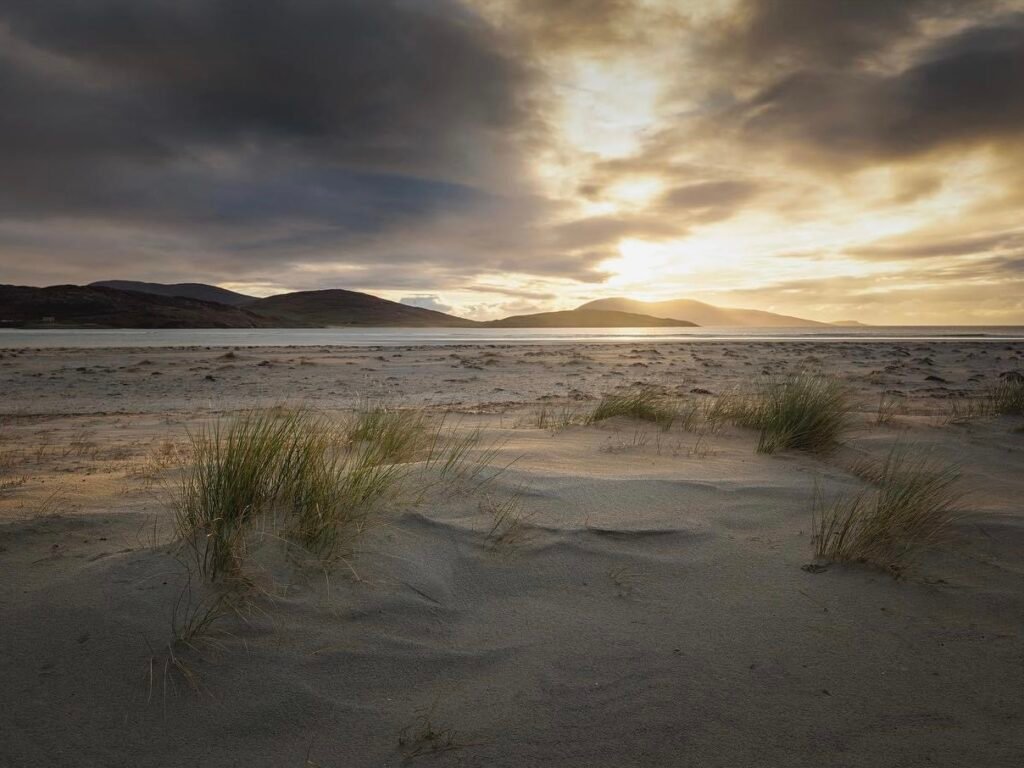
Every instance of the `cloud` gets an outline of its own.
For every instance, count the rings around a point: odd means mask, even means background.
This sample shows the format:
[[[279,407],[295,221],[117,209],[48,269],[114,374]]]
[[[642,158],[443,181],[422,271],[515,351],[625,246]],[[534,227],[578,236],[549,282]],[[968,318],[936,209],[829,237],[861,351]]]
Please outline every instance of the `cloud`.
[[[962,16],[953,33],[915,36],[908,52],[895,56],[899,41],[919,30],[923,10],[948,15],[979,5],[924,2],[809,3],[804,0],[758,4],[751,19],[731,41],[730,55],[768,58],[753,77],[753,93],[725,101],[721,109],[710,113],[702,130],[708,135],[731,129],[731,140],[748,150],[761,145],[780,146],[796,160],[835,169],[839,165],[855,168],[878,163],[909,160],[943,148],[997,144],[1020,149],[1024,116],[1024,90],[1019,85],[1024,66],[1024,13],[977,17],[971,24]],[[891,60],[885,68],[868,56]]]
[[[351,252],[371,253],[444,216],[477,217],[515,197],[530,197],[519,146],[540,130],[531,103],[534,77],[486,22],[453,0],[426,3],[299,0],[256,8],[243,0],[110,0],[98,6],[66,1],[41,4],[13,0],[0,9],[0,109],[0,222],[75,222],[85,239],[120,228],[125,240],[140,230],[157,233],[175,250],[198,247],[210,271],[338,261]],[[534,214],[519,204],[522,223]]]
[[[507,28],[513,31],[532,53],[541,55],[556,52],[620,53],[647,43],[653,35],[663,32],[667,28],[682,28],[686,17],[668,4],[660,4],[642,0],[476,0],[476,4],[490,11]]]
[[[637,240],[636,258],[661,260],[674,281],[650,286],[650,292],[711,290],[731,280],[754,290],[749,299],[769,309],[774,291],[794,302],[785,312],[814,315],[817,292],[841,293],[843,282],[820,277],[849,267],[868,297],[895,283],[940,296],[952,281],[981,300],[1009,306],[999,283],[1017,285],[1024,181],[1024,0],[735,0],[711,3],[681,0],[306,0],[255,5],[247,0],[104,0],[100,2],[6,0],[0,9],[0,252],[5,279],[31,283],[80,281],[105,277],[249,284],[266,291],[340,286],[440,304],[444,295],[462,311],[547,310],[631,278],[620,243]]]
[[[445,303],[436,295],[417,295],[400,298],[400,303],[405,305],[418,307],[446,313],[450,313],[453,309],[452,306]]]
[[[778,68],[822,67],[838,68],[886,50],[899,40],[920,34],[922,23],[969,18],[995,3],[986,0],[791,0],[741,0],[734,12],[719,20],[709,30],[709,49],[713,57],[733,61],[744,67],[755,65],[758,72]]]
[[[903,238],[851,249],[846,252],[861,259],[883,260],[906,259],[931,259],[1003,252],[1010,250],[1024,250],[1024,232],[1018,230],[963,238],[939,237],[924,239],[920,233],[908,238]]]

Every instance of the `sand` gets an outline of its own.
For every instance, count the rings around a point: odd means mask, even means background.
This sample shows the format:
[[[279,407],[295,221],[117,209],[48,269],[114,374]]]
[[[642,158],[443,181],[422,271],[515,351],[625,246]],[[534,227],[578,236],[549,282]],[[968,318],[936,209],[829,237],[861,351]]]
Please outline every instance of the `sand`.
[[[1024,344],[953,342],[923,343],[750,343],[394,348],[191,349],[6,351],[1,359],[0,522],[0,766],[538,766],[1017,766],[1024,763],[1024,436],[1021,418],[988,418],[961,425],[944,423],[950,397],[973,392],[1024,366]],[[388,505],[345,562],[327,573],[268,560],[258,577],[269,587],[245,621],[230,617],[211,641],[179,652],[200,681],[198,693],[165,667],[174,605],[189,579],[168,537],[169,514],[160,486],[174,475],[168,457],[189,427],[236,408],[292,401],[339,413],[367,397],[447,411],[449,421],[504,441],[500,460],[513,465],[482,491],[463,490]],[[586,409],[602,392],[643,381],[673,393],[722,392],[760,376],[802,368],[826,370],[848,382],[861,406],[849,441],[831,457],[756,454],[756,434],[732,426],[708,438],[624,420],[552,430],[534,426],[540,405]],[[801,568],[811,562],[810,509],[816,485],[828,493],[864,487],[849,468],[863,456],[883,456],[897,440],[912,441],[961,464],[971,512],[898,575],[864,565],[833,565],[818,574]],[[489,505],[520,495],[523,526],[503,545],[488,541]],[[874,423],[881,392],[895,393],[900,408],[889,424]]]

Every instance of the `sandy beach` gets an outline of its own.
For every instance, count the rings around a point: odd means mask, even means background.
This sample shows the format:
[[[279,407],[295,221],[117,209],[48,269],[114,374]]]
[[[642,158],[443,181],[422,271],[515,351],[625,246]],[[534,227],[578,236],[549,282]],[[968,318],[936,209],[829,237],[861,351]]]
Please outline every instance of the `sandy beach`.
[[[0,766],[314,766],[350,768],[414,764],[464,766],[928,766],[1008,768],[1024,761],[1024,423],[1019,416],[951,417],[952,409],[1024,369],[1024,343],[959,342],[740,342],[348,348],[0,350]],[[302,406],[338,419],[369,402],[422,410],[460,432],[477,431],[495,450],[493,479],[397,497],[379,505],[345,557],[329,568],[302,567],[270,554],[252,566],[260,590],[245,612],[224,617],[207,638],[174,650],[175,609],[203,590],[173,537],[173,492],[190,430],[253,407]],[[813,564],[811,508],[816,494],[850,493],[867,487],[855,467],[886,455],[899,442],[960,467],[963,510],[942,537],[917,550],[901,570],[854,563]],[[757,453],[757,433],[732,424],[702,431],[617,417],[588,426],[579,420],[608,393],[643,386],[680,401],[700,402],[798,371],[822,372],[843,382],[854,405],[851,428],[833,453]],[[168,648],[186,662],[194,682],[168,664]],[[496,510],[516,510],[497,533]]]

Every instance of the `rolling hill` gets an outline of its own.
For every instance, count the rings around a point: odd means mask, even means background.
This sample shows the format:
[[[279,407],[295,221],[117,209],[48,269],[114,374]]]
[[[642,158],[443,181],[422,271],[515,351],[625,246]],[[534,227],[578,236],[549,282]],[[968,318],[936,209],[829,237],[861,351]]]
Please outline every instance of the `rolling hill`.
[[[247,309],[268,318],[279,319],[292,326],[299,325],[318,327],[344,326],[411,327],[472,327],[478,324],[474,321],[419,307],[402,304],[363,293],[339,289],[287,293],[256,300],[246,305]]]
[[[162,296],[189,298],[202,301],[221,303],[230,306],[242,306],[257,300],[257,298],[215,286],[199,283],[188,283],[168,284],[123,280],[108,280],[90,283],[88,287],[99,287],[130,291]]]
[[[753,327],[782,327],[823,326],[829,324],[758,310],[723,308],[693,300],[685,299],[654,302],[646,302],[620,298],[609,298],[588,302],[577,309],[610,310],[690,321],[700,326]]]
[[[427,327],[454,328],[579,328],[724,326],[729,327],[780,327],[825,326],[829,324],[759,310],[722,308],[692,300],[646,302],[620,298],[598,299],[571,310],[533,313],[480,322],[355,291],[335,289],[286,293],[260,299],[213,286],[196,283],[166,284],[112,280],[81,286],[65,285],[48,287],[0,286],[0,326],[66,326],[122,328]]]
[[[268,320],[247,310],[218,303],[92,286],[61,285],[43,288],[7,285],[0,285],[0,325],[38,327],[67,326],[113,328],[243,328],[268,327]]]
[[[479,324],[486,327],[507,328],[584,328],[645,327],[692,327],[696,324],[688,321],[654,317],[647,315],[610,310],[582,309],[549,312],[512,316]]]

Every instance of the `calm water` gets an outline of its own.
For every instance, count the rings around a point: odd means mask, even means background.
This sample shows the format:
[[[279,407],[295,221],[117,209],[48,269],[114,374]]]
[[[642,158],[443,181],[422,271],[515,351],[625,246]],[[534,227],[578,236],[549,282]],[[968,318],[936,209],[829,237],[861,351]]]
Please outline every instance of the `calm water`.
[[[877,326],[873,327],[749,328],[702,328],[499,329],[391,328],[343,329],[194,329],[156,330],[132,329],[106,330],[35,330],[0,329],[0,348],[57,348],[179,347],[196,346],[223,347],[246,346],[363,346],[582,343],[613,343],[655,341],[715,341],[730,340],[785,341],[803,340],[844,342],[880,340],[895,341],[1024,341],[1024,326]]]

